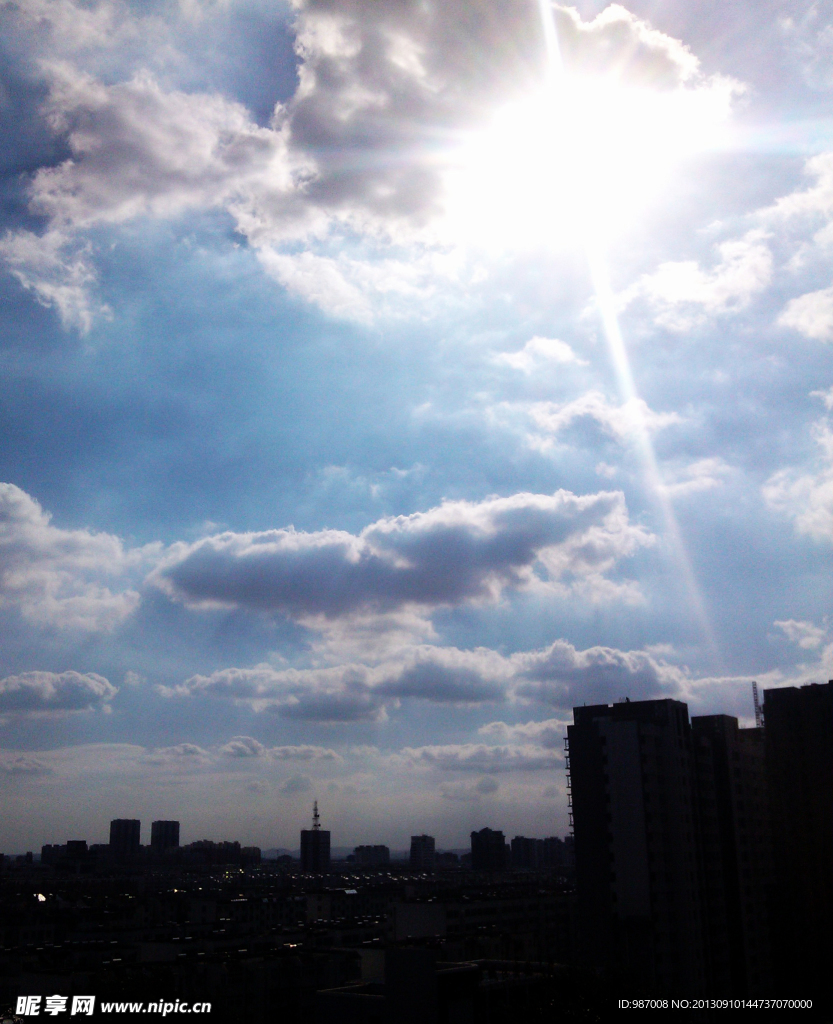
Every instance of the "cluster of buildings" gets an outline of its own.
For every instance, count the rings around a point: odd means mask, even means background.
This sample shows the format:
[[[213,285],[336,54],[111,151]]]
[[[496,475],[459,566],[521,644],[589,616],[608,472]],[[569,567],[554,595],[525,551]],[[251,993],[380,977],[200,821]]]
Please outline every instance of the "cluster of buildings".
[[[408,865],[411,870],[425,872],[460,867],[470,868],[475,871],[495,873],[516,870],[572,869],[574,865],[572,837],[539,839],[517,836],[508,844],[502,831],[484,828],[471,833],[471,851],[461,857],[452,851],[437,852],[435,837],[425,834],[411,837]],[[316,800],[314,804],[312,829],[303,829],[300,834],[301,869],[303,873],[326,874],[331,868],[331,833],[322,828]],[[356,847],[353,854],[347,857],[347,864],[356,867],[380,868],[391,864],[390,848],[384,845],[362,845]]]
[[[141,821],[137,819],[113,819],[110,824],[109,843],[88,845],[85,840],[71,840],[64,844],[45,844],[41,850],[41,864],[51,866],[62,872],[89,873],[96,869],[123,866],[174,864],[180,866],[219,865],[252,866],[260,863],[262,853],[258,847],[241,847],[240,842],[215,842],[203,840],[180,847],[180,822],[171,820],[157,820],[152,823],[150,846],[141,846]]]
[[[89,873],[98,868],[108,870],[114,867],[140,868],[144,866],[182,868],[225,865],[249,867],[261,864],[261,850],[257,847],[241,847],[240,842],[215,842],[203,840],[180,846],[180,822],[171,820],[160,820],[152,822],[150,846],[141,846],[141,821],[137,819],[113,819],[110,824],[109,843],[88,845],[85,840],[71,840],[64,844],[46,844],[41,849],[41,864],[66,872]],[[425,834],[411,837],[407,867],[412,871],[425,873],[462,868],[488,873],[558,869],[570,874],[574,866],[572,837],[539,839],[516,836],[509,844],[501,831],[485,828],[471,834],[471,852],[437,851],[435,837]],[[312,828],[300,831],[300,868],[302,873],[321,876],[329,874],[334,866],[331,854],[331,832],[322,828],[316,800],[314,804]],[[385,868],[391,866],[391,851],[387,845],[358,845],[340,866],[344,870]],[[286,855],[277,859],[283,868],[298,867],[298,861]],[[33,864],[32,856],[28,855],[24,863]]]
[[[827,978],[833,957],[833,681],[819,685],[766,690],[752,729],[728,715],[689,716],[687,705],[677,700],[623,701],[615,704],[576,707],[565,745],[572,834],[563,839],[516,836],[509,842],[502,831],[486,828],[471,833],[470,853],[440,852],[432,835],[412,835],[406,872],[393,870],[388,846],[360,844],[346,860],[333,865],[331,839],[314,805],[312,827],[300,831],[300,863],[287,856],[272,868],[260,868],[260,849],[206,841],[181,846],[178,821],[154,821],[149,846],[141,847],[141,823],[131,818],[112,821],[109,844],[88,848],[83,840],[42,848],[42,863],[55,866],[54,902],[43,872],[43,902],[32,902],[30,880],[18,886],[7,872],[8,927],[0,935],[12,978],[24,951],[90,946],[70,955],[95,961],[99,942],[107,971],[132,971],[126,964],[179,963],[183,987],[199,976],[202,956],[230,965],[258,948],[257,962],[288,964],[302,954],[325,973],[310,983],[305,1000],[328,990],[333,1019],[346,1020],[372,993],[381,998],[374,957],[382,949],[394,965],[402,947],[430,947],[425,969],[431,977],[466,963],[474,987],[490,984],[484,963],[526,963],[533,975],[546,963],[588,968],[615,991],[649,997],[808,998],[831,1009]],[[154,891],[146,867],[165,867]],[[69,886],[88,887],[74,905]],[[101,892],[98,919],[90,893]],[[286,992],[297,985],[287,965]],[[123,895],[133,878],[138,896]],[[113,942],[125,950],[113,959]],[[226,864],[244,869],[228,875]]]
[[[833,684],[766,690],[762,712],[756,700],[756,727],[742,729],[733,716],[713,715],[689,718],[687,705],[673,699],[576,707],[567,738],[567,767],[575,841],[579,961],[629,981],[631,991],[653,994],[699,993],[710,996],[817,997],[827,990],[833,943]]]

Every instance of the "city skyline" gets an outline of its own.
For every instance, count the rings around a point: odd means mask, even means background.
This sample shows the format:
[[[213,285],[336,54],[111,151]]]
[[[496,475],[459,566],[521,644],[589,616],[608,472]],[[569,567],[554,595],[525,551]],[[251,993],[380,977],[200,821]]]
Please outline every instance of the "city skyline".
[[[114,816],[183,821],[183,837],[232,836],[249,846],[292,846],[315,798],[334,837],[404,850],[417,830],[459,849],[484,826],[524,837],[568,832],[563,743],[573,707],[623,700],[683,700],[695,716],[722,713],[753,725],[752,679],[765,691],[833,678],[833,287],[833,131],[829,117],[831,12],[810,0],[730,6],[721,3],[488,0],[474,15],[464,1],[198,0],[146,5],[127,0],[22,0],[0,8],[0,114],[3,136],[0,281],[0,850],[39,849],[43,836],[104,838]]]

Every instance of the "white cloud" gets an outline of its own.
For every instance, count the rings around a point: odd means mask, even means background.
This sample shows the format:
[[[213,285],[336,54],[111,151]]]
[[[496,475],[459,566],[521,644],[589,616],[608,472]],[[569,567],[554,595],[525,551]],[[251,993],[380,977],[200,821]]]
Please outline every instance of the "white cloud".
[[[21,754],[17,755],[0,755],[0,773],[12,776],[34,776],[47,774],[52,770],[44,762],[34,757]]]
[[[449,705],[477,704],[503,700],[513,672],[511,663],[497,652],[480,648],[472,651],[424,646],[401,649],[396,660],[387,659],[376,665],[344,664],[325,668],[277,669],[265,664],[251,669],[231,668],[217,671],[208,676],[193,676],[177,687],[159,689],[167,697],[204,696],[243,702],[258,710],[273,710],[284,717],[335,722],[385,718],[385,706],[406,699],[414,699]],[[233,738],[222,750],[226,755],[240,757],[268,756],[273,758],[319,756],[318,748],[306,747],[266,748],[258,741],[246,736]]]
[[[778,318],[778,325],[792,328],[809,338],[825,342],[833,341],[833,286],[825,289],[808,293],[790,300]]]
[[[225,207],[254,232],[257,218],[252,212],[252,193],[257,192],[261,206],[280,207],[287,230],[300,210],[290,211],[287,200],[304,168],[292,164],[287,152],[285,131],[254,125],[244,107],[218,96],[164,90],[148,72],[140,72],[128,82],[106,85],[65,62],[45,66],[51,87],[43,114],[55,133],[65,138],[72,156],[58,165],[36,170],[29,185],[29,209],[47,219],[48,229],[40,238],[28,231],[7,234],[0,244],[0,253],[17,279],[44,304],[56,307],[65,325],[87,331],[95,315],[107,310],[90,296],[95,277],[89,245],[83,242],[84,232],[97,225],[116,225],[141,216],[169,218],[190,209]]]
[[[53,132],[69,146],[70,158],[35,172],[30,179],[30,209],[48,221],[41,238],[24,232],[5,238],[0,251],[17,277],[41,302],[54,306],[65,324],[83,331],[106,309],[96,298],[93,257],[84,240],[93,225],[117,225],[137,217],[170,218],[189,210],[216,208],[228,210],[240,232],[258,252],[266,270],[285,286],[334,315],[362,319],[404,308],[409,295],[428,295],[449,280],[447,261],[437,260],[447,239],[447,167],[438,154],[438,139],[454,147],[467,133],[484,128],[499,105],[533,92],[542,85],[545,59],[539,14],[534,3],[503,3],[473,21],[466,0],[348,4],[327,0],[294,3],[299,85],[293,98],[276,109],[269,126],[257,126],[243,106],[222,97],[168,87],[189,61],[176,47],[184,25],[201,23],[213,7],[191,1],[142,11],[122,1],[76,4],[66,0],[24,0],[14,8],[50,87],[43,112]],[[587,23],[568,7],[555,7],[564,59],[577,75],[601,75],[626,87],[684,94],[726,87],[724,79],[702,77],[697,58],[680,42],[656,30],[617,4]],[[432,250],[418,272],[410,260],[378,266],[379,252],[352,260],[340,255],[346,238],[424,245]],[[127,81],[113,80],[115,53],[130,70]],[[558,361],[565,353],[551,346],[537,355]]]
[[[444,781],[440,784],[439,791],[442,798],[450,801],[473,802],[479,802],[483,796],[491,796],[500,791],[499,783],[493,776],[486,776],[473,785],[458,781],[450,782]]]
[[[249,704],[256,710],[273,710],[288,718],[341,722],[378,719],[384,715],[381,701],[367,682],[370,672],[367,667],[348,665],[317,669],[291,669],[276,670],[266,664],[252,669],[232,668],[216,671],[209,676],[195,675],[175,688],[160,688],[164,695],[183,697],[203,696],[228,699]],[[294,750],[299,757],[300,748],[282,748],[284,755],[269,751],[251,737],[237,737],[222,749],[230,756],[288,756]]]
[[[58,673],[39,671],[32,671],[6,677],[0,681],[0,712],[52,712],[83,711],[106,707],[119,690],[105,678],[95,673],[80,673],[73,671]]]
[[[529,374],[535,369],[548,362],[558,365],[573,364],[584,366],[588,365],[586,361],[578,358],[573,350],[566,342],[556,339],[535,336],[526,343],[520,351],[512,353],[496,353],[493,358],[494,362],[506,365]]]
[[[662,486],[664,493],[673,498],[704,491],[715,489],[724,485],[727,476],[731,473],[731,469],[721,457],[711,457],[699,460],[684,467],[677,468],[670,471],[664,470],[664,482]]]
[[[825,152],[809,158],[804,167],[804,172],[807,177],[815,178],[815,183],[805,190],[798,190],[780,198],[771,206],[760,212],[763,216],[771,221],[778,220],[788,220],[799,217],[815,218],[833,215],[833,152]]]
[[[40,36],[48,36],[49,49],[59,45],[64,51],[70,52],[96,47],[105,47],[113,43],[115,34],[125,30],[129,35],[135,31],[126,4],[109,0],[88,5],[81,5],[69,0],[18,0],[13,6],[14,12],[22,24],[36,29]]]
[[[551,770],[562,767],[561,757],[548,749],[531,745],[515,746],[467,743],[402,749],[401,755],[419,765],[435,768],[444,771],[472,771],[480,773]]]
[[[767,243],[768,233],[756,228],[739,239],[728,240],[717,246],[719,261],[711,270],[703,270],[696,261],[665,262],[652,273],[644,275],[619,297],[623,309],[637,300],[644,300],[652,311],[657,323],[675,332],[688,331],[712,317],[740,312],[769,284],[772,276],[772,254]]]
[[[158,547],[126,551],[120,539],[112,535],[81,530],[64,530],[51,525],[49,516],[33,498],[13,484],[0,484],[0,605],[17,607],[24,618],[33,623],[87,631],[112,630],[135,610],[139,602],[139,594],[130,588],[114,593],[102,584],[102,577],[119,579],[151,557]]]
[[[767,480],[762,489],[765,500],[773,509],[792,518],[798,532],[820,540],[833,541],[833,432],[826,417],[816,422],[813,429],[815,437],[821,451],[814,470],[809,472],[795,469],[784,469],[775,473]]]
[[[568,721],[555,718],[550,718],[542,721],[532,721],[522,724],[510,725],[502,721],[491,722],[479,728],[478,734],[501,743],[531,743],[549,749],[562,750]]]
[[[0,260],[5,260],[10,271],[25,289],[33,293],[40,304],[56,309],[64,327],[86,333],[97,316],[108,316],[110,312],[107,306],[96,302],[91,293],[97,277],[92,260],[92,252],[89,244],[78,245],[73,238],[63,231],[53,228],[40,237],[29,231],[8,232],[0,241]]]
[[[833,30],[830,23],[829,4],[814,2],[799,8],[784,8],[791,11],[792,16],[785,15],[778,19],[779,26],[787,43],[799,64],[806,83],[814,90],[829,90],[833,85]]]
[[[237,736],[232,738],[229,742],[220,748],[220,753],[231,757],[240,758],[253,758],[262,757],[266,752],[265,746],[254,738],[245,736]]]
[[[816,397],[821,399],[829,411],[833,411],[833,387],[825,391],[820,390],[811,392],[811,397]]]
[[[692,682],[687,672],[663,659],[664,651],[623,651],[601,646],[578,650],[566,640],[559,640],[545,648],[506,655],[484,647],[471,650],[424,645],[402,648],[395,659],[388,658],[376,664],[350,664],[317,669],[275,669],[267,665],[251,669],[224,669],[207,676],[195,676],[176,687],[164,691],[168,697],[208,697],[243,702],[259,710],[273,710],[286,717],[344,721],[379,718],[405,698],[443,705],[468,705],[512,702],[535,703],[567,711],[581,702],[608,702],[627,696],[636,699],[679,697]],[[504,744],[531,744],[545,748],[560,747],[564,724],[558,717],[513,726],[498,720],[481,727],[481,735]],[[252,737],[236,737],[220,750],[229,756],[282,758],[278,748],[269,749]],[[306,749],[318,752],[316,748],[287,748],[287,756],[302,758]]]
[[[312,781],[309,776],[303,775],[294,775],[287,779],[280,787],[280,793],[285,796],[291,796],[308,792],[312,789]]]
[[[644,651],[625,651],[599,646],[580,651],[564,640],[558,640],[544,650],[520,653],[512,656],[517,674],[512,688],[516,696],[565,710],[582,703],[607,703],[626,697],[637,699],[679,698],[688,683],[688,676],[684,671]]]
[[[269,748],[254,738],[247,736],[235,736],[227,743],[219,748],[219,753],[227,757],[248,759],[253,758],[262,758],[280,761],[291,760],[310,761],[315,760],[338,760],[339,756],[333,750],[313,745],[281,746]]]
[[[826,634],[826,630],[810,622],[793,620],[774,621],[774,625],[783,631],[788,639],[803,649],[812,650],[820,647]]]
[[[556,436],[574,425],[591,424],[609,436],[619,441],[624,441],[645,431],[654,431],[682,421],[676,412],[659,413],[650,409],[643,399],[633,398],[620,406],[612,405],[600,391],[589,391],[571,402],[562,404],[543,402],[533,404],[530,408],[530,414],[541,432],[531,438],[532,444],[544,450],[552,446]]]
[[[174,746],[154,749],[145,755],[143,762],[152,765],[170,767],[183,767],[187,770],[195,766],[199,766],[209,761],[210,756],[207,751],[195,744],[189,743],[181,743]]]

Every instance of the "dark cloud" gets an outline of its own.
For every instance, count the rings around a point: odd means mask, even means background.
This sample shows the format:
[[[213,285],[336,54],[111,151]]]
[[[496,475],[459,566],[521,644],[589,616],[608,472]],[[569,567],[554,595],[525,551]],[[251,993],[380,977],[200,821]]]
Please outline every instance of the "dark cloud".
[[[561,639],[543,651],[526,653],[515,657],[518,670],[515,692],[520,696],[537,700],[554,707],[568,709],[583,703],[609,703],[622,698],[641,699],[679,696],[688,682],[686,674],[675,666],[667,664],[645,651],[625,651],[599,646],[580,651]]]
[[[374,721],[385,716],[379,700],[372,690],[360,684],[349,685],[340,693],[331,692],[305,693],[273,709],[282,717],[288,719],[339,723],[343,722]]]
[[[6,677],[0,681],[0,712],[49,712],[84,711],[102,707],[109,703],[119,690],[105,678],[95,673],[80,673],[73,671],[58,673],[34,671]]]
[[[648,539],[644,531],[629,524],[622,493],[603,493],[579,497],[564,490],[551,495],[522,494],[480,502],[448,502],[428,512],[380,520],[356,535],[334,530],[303,533],[290,528],[251,534],[224,533],[189,545],[175,545],[165,563],[151,578],[175,599],[194,605],[232,605],[281,612],[296,620],[318,616],[332,619],[362,612],[387,612],[410,606],[432,607],[496,598],[505,587],[525,587],[533,582],[535,565],[540,561],[559,566],[550,575],[589,576],[600,573]]]
[[[397,680],[379,685],[376,692],[393,697],[411,697],[441,703],[474,703],[503,699],[504,689],[500,684],[484,679],[476,670],[465,668],[455,668],[428,662],[422,662],[404,670]]]

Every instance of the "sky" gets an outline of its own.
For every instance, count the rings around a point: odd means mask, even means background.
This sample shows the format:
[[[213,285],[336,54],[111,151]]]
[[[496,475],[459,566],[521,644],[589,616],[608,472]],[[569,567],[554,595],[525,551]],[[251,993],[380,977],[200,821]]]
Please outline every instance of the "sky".
[[[0,2],[0,768],[0,849],[12,853],[77,838],[106,843],[111,818],[131,817],[181,820],[183,843],[205,838],[295,849],[316,800],[335,846],[382,842],[398,850],[423,831],[450,849],[484,826],[536,837],[568,831],[562,739],[576,704],[679,698],[696,714],[726,713],[753,724],[752,690],[833,678],[833,281],[833,1],[635,0],[627,5],[539,0],[6,0]]]

